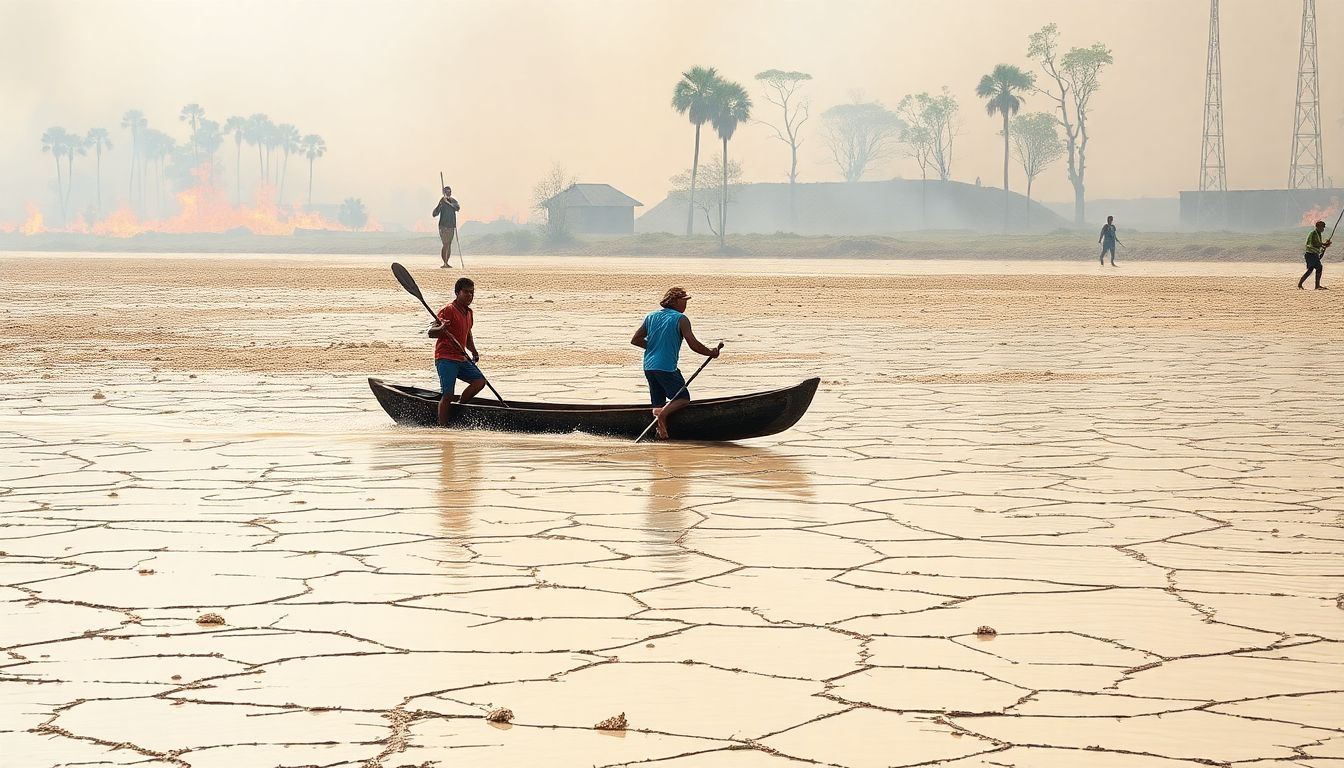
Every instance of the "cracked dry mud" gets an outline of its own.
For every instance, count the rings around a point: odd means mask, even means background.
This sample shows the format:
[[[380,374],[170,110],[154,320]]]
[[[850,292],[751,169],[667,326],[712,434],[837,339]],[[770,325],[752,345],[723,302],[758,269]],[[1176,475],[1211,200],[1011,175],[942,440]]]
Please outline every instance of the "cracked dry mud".
[[[741,445],[632,445],[599,437],[419,432],[394,428],[365,389],[364,375],[431,384],[422,317],[377,259],[99,258],[0,257],[7,285],[0,326],[0,763],[17,766],[678,766],[1014,766],[1019,767],[1344,766],[1344,463],[1337,400],[1344,378],[1337,299],[1290,290],[1296,267],[1170,267],[1129,263],[1122,275],[1056,265],[1015,265],[959,275],[974,264],[686,263],[681,275],[640,275],[667,262],[558,260],[552,264],[474,257],[482,364],[503,393],[516,398],[637,401],[642,387],[629,333],[668,283],[688,286],[698,333],[730,345],[694,388],[699,395],[767,389],[817,373],[825,380],[811,411],[791,432]],[[419,268],[427,295],[442,299],[453,276]],[[628,730],[592,728],[623,711]],[[507,707],[512,722],[488,722],[486,713]]]

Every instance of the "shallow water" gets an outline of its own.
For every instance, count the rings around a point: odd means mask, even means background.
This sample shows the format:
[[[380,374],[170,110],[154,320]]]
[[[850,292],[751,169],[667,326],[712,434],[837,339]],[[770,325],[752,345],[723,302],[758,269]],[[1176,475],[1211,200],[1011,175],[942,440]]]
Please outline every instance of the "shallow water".
[[[731,341],[695,387],[701,396],[765,389],[818,373],[825,380],[810,413],[789,433],[738,445],[647,445],[587,436],[524,436],[397,429],[375,405],[362,375],[429,385],[422,320],[376,261],[50,259],[66,276],[57,282],[26,256],[0,259],[12,283],[3,312],[0,408],[0,753],[22,765],[579,765],[762,766],[809,760],[832,765],[1078,766],[1328,765],[1344,756],[1344,553],[1338,316],[1328,296],[1283,290],[1278,267],[1222,264],[1191,293],[1186,266],[1137,265],[1122,278],[1023,270],[962,281],[964,262],[822,284],[800,310],[779,297],[784,274],[831,274],[834,262],[781,262],[771,278],[748,275],[741,262],[677,264],[702,335]],[[640,397],[637,355],[625,342],[649,300],[628,290],[648,279],[620,260],[547,265],[479,259],[481,364],[508,397],[632,402]],[[623,711],[627,731],[595,731],[594,724]],[[497,706],[513,710],[512,725],[482,719]],[[421,269],[428,294],[447,279]]]

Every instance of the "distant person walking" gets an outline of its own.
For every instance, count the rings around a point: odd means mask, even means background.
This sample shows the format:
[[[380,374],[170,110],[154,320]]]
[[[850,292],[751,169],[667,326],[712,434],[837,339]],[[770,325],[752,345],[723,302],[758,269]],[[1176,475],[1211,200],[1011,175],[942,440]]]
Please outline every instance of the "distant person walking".
[[[431,215],[438,217],[438,227],[442,245],[441,252],[442,264],[440,268],[451,268],[450,263],[453,239],[456,233],[457,222],[456,217],[460,207],[459,203],[452,197],[451,187],[445,186],[443,190],[443,195]]]
[[[1322,260],[1328,247],[1332,244],[1331,240],[1323,239],[1323,234],[1327,224],[1323,221],[1317,221],[1313,229],[1307,236],[1305,258],[1307,269],[1300,279],[1297,288],[1302,289],[1307,278],[1315,272],[1315,290],[1322,290],[1327,288],[1321,284],[1323,273],[1323,265]]]
[[[693,334],[690,321],[685,312],[690,295],[680,287],[668,288],[660,302],[661,309],[648,314],[630,342],[644,350],[643,365],[648,385],[658,437],[668,439],[668,417],[691,403],[686,381],[678,368],[678,359],[683,340],[693,351],[711,358],[719,357],[719,350],[706,347]]]
[[[1109,252],[1112,266],[1117,266],[1115,262],[1115,251],[1118,240],[1117,235],[1117,229],[1113,222],[1115,217],[1108,215],[1106,224],[1102,227],[1098,241],[1102,246],[1102,250],[1100,256],[1100,264],[1104,266],[1107,253]]]

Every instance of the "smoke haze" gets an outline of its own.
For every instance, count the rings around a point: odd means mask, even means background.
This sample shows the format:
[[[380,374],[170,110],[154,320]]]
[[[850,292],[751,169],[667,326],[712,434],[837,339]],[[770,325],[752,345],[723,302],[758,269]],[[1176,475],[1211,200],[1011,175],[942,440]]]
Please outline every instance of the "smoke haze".
[[[670,177],[690,166],[692,128],[668,104],[679,73],[693,65],[713,66],[751,90],[757,119],[776,118],[752,76],[769,68],[808,71],[813,117],[804,128],[800,181],[838,180],[817,132],[821,110],[859,94],[893,108],[903,95],[948,86],[961,104],[961,131],[954,151],[953,178],[998,184],[1003,146],[973,87],[998,62],[1038,71],[1026,57],[1027,34],[1056,21],[1064,48],[1102,41],[1114,51],[1090,120],[1088,198],[1169,196],[1198,183],[1208,4],[1200,0],[863,1],[815,2],[728,0],[533,2],[192,2],[3,0],[0,4],[0,85],[10,118],[0,122],[0,221],[20,220],[25,203],[55,206],[55,169],[38,138],[51,125],[82,134],[92,127],[108,128],[116,147],[103,158],[103,186],[109,209],[126,196],[130,136],[118,123],[126,109],[143,109],[151,125],[185,142],[189,129],[177,117],[183,104],[199,102],[214,121],[259,112],[325,138],[328,153],[315,164],[314,201],[329,204],[357,196],[385,223],[429,223],[440,170],[446,171],[469,220],[527,214],[532,187],[556,161],[581,181],[608,182],[650,206],[665,197]],[[1287,180],[1301,11],[1299,0],[1224,3],[1222,42],[1228,177],[1231,188],[1283,187]],[[1323,128],[1327,177],[1343,150],[1337,78],[1343,62],[1327,40],[1344,22],[1344,8],[1324,3],[1318,7]],[[744,125],[731,144],[746,181],[784,181],[788,170],[787,150],[764,125]],[[1061,161],[1036,181],[1037,200],[1068,200],[1073,195]],[[73,208],[82,211],[93,191],[93,155],[76,159]],[[894,158],[866,178],[919,177],[914,161]],[[233,183],[235,149],[229,137],[218,154],[228,189]],[[288,171],[293,197],[306,185],[307,164],[300,156]],[[245,190],[257,180],[244,144],[242,170]],[[1026,111],[1050,110],[1044,97],[1032,96]]]

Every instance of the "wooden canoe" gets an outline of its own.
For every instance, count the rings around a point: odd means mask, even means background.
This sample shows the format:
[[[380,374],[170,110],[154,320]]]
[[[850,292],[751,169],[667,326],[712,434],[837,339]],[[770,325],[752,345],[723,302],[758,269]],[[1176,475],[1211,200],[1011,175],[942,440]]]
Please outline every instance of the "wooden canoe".
[[[509,401],[506,409],[497,401],[477,397],[467,404],[454,407],[447,427],[530,433],[564,433],[577,432],[634,439],[648,426],[652,418],[649,405],[568,404]],[[777,434],[793,426],[806,412],[821,381],[817,378],[812,378],[790,387],[759,393],[697,400],[671,417],[669,427],[670,439],[692,441],[734,441]],[[371,377],[368,382],[379,403],[397,424],[409,426],[437,426],[437,407],[442,393],[409,386],[391,384]]]

